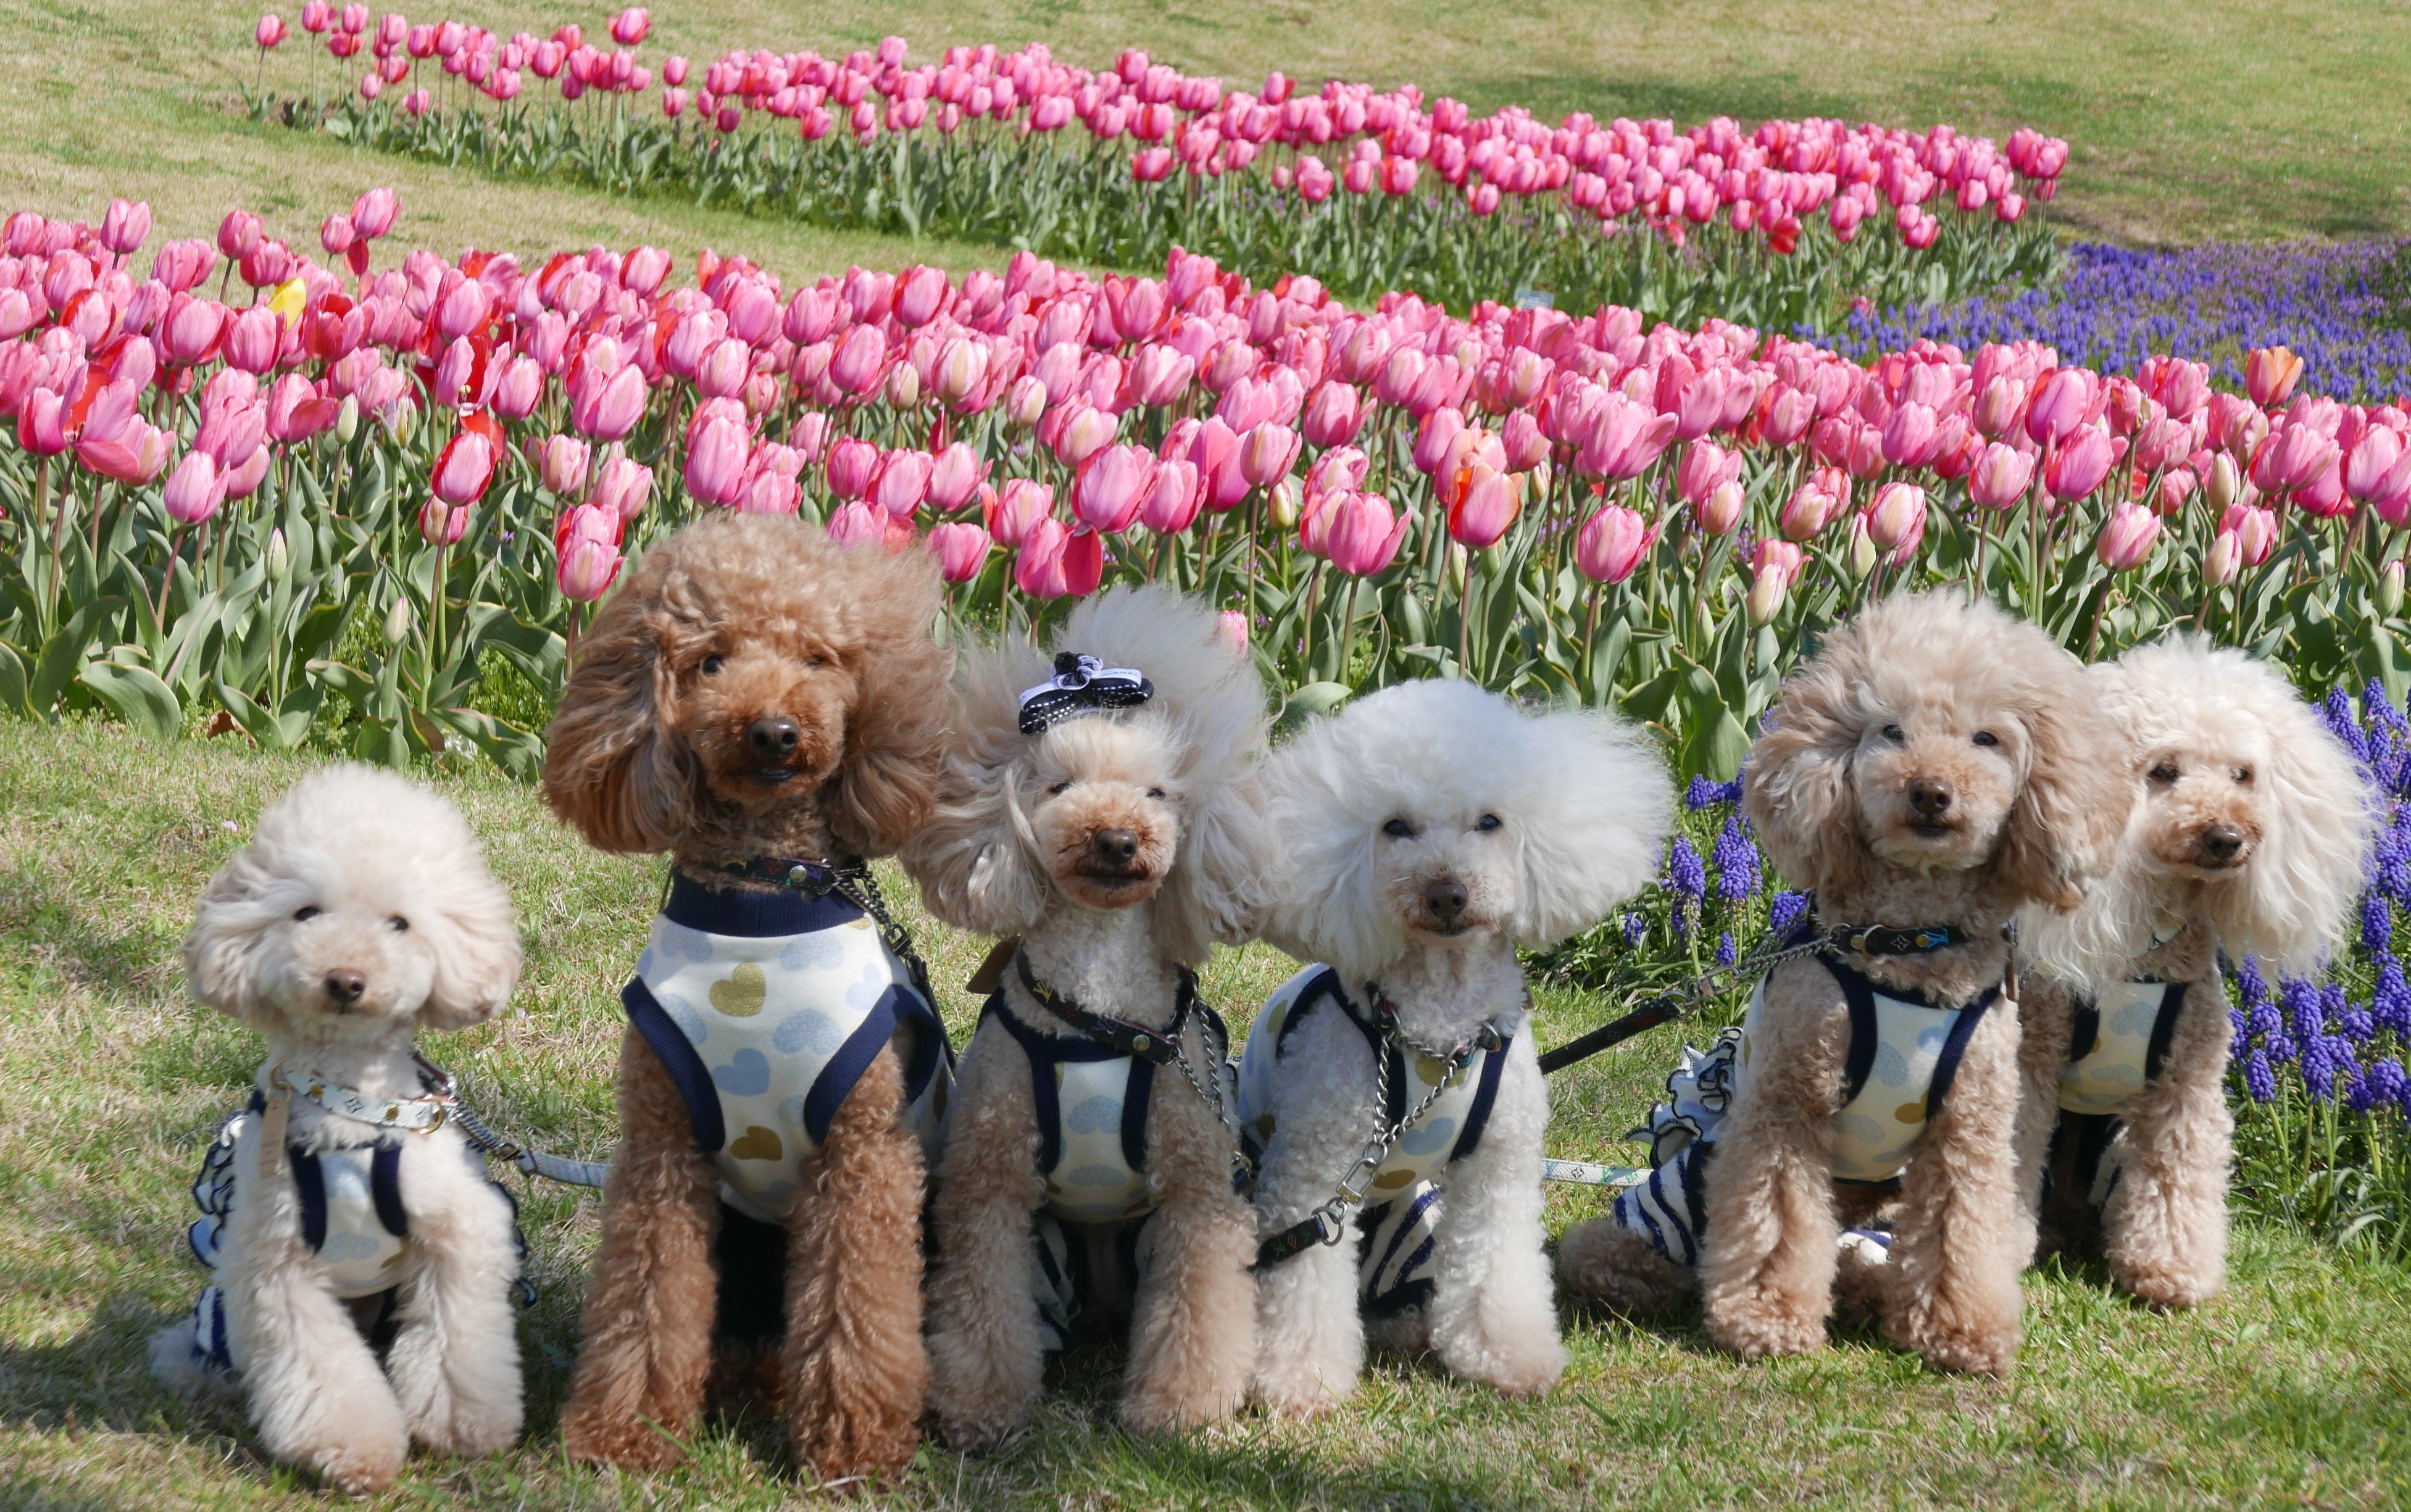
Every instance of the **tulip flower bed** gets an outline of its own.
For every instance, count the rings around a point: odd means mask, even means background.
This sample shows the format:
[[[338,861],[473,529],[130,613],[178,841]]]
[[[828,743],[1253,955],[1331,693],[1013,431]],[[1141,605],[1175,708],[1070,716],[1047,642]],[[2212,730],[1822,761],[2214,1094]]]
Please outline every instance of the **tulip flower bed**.
[[[2313,392],[2377,403],[2411,392],[2411,299],[2405,296],[2402,242],[2303,243],[2218,245],[2156,253],[2082,243],[2069,249],[2068,271],[2050,286],[1948,303],[1854,311],[1817,338],[1860,356],[1905,348],[1922,339],[1967,346],[2026,338],[2050,343],[2068,360],[2111,371],[2133,371],[2152,354],[2170,354],[2210,363],[2215,379],[2241,387],[2247,353],[2282,343],[2304,358],[2303,386]]]
[[[740,259],[702,255],[688,284],[658,249],[446,261],[422,249],[375,269],[395,200],[375,189],[321,227],[350,276],[319,266],[235,211],[214,240],[169,240],[141,268],[149,211],[119,201],[96,227],[17,214],[0,235],[0,414],[15,424],[0,464],[8,607],[0,626],[0,702],[38,713],[94,699],[160,733],[210,705],[264,744],[296,745],[332,706],[354,749],[383,761],[470,745],[525,771],[581,606],[608,589],[627,551],[708,508],[805,515],[847,537],[938,554],[963,620],[1017,623],[1110,581],[1164,578],[1228,605],[1279,686],[1311,706],[1347,689],[1448,673],[1523,694],[1615,705],[1659,725],[1691,768],[1725,777],[1802,638],[1871,592],[1952,580],[1980,585],[2088,655],[2187,622],[2281,657],[2310,688],[2376,676],[2399,694],[2406,667],[2395,536],[2411,507],[2410,418],[2293,393],[2302,363],[2280,348],[2252,355],[2246,396],[2213,391],[2203,365],[2162,358],[2107,379],[2032,343],[1890,353],[1866,364],[1713,319],[1688,332],[1614,307],[1585,315],[1482,304],[1465,320],[1407,295],[1352,310],[1303,277],[1263,289],[1201,255],[1174,254],[1162,278],[1089,278],[1022,253],[1004,275],[855,271],[792,291]]]
[[[591,44],[577,25],[506,37],[458,21],[421,22],[311,0],[301,23],[333,57],[338,84],[324,97],[314,51],[298,96],[256,95],[254,110],[364,145],[507,176],[583,182],[619,194],[658,192],[837,226],[987,241],[1084,263],[1145,269],[1185,248],[1261,281],[1301,272],[1355,297],[1409,290],[1459,311],[1531,289],[1571,311],[1615,303],[1688,326],[1710,315],[1779,327],[1824,317],[1853,298],[1939,300],[2049,274],[2057,260],[2052,237],[2025,210],[2053,193],[2068,144],[2022,129],[2001,145],[1940,127],[1922,134],[1828,121],[1766,122],[1748,134],[1723,117],[1695,128],[1572,114],[1554,127],[1512,108],[1478,120],[1458,101],[1335,80],[1309,94],[1278,72],[1253,94],[1125,51],[1108,71],[1063,65],[1045,48],[951,48],[939,63],[909,65],[901,38],[843,57],[738,51],[704,65],[675,56],[640,62],[649,19],[626,10]],[[284,22],[269,15],[254,34],[263,54],[285,39]]]

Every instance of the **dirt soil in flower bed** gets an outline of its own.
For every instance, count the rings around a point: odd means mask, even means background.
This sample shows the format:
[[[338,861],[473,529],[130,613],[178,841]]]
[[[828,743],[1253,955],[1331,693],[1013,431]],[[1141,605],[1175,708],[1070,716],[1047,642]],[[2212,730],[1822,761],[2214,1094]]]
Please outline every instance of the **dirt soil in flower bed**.
[[[1007,1455],[970,1461],[931,1446],[881,1504],[912,1506],[1512,1506],[1936,1504],[2400,1505],[2411,1488],[2403,1415],[2411,1403],[2411,1274],[2272,1229],[2240,1229],[2229,1292],[2197,1314],[2155,1317],[2114,1298],[2098,1268],[2029,1275],[2026,1356],[2006,1384],[1938,1378],[1865,1331],[1812,1359],[1752,1367],[1715,1354],[1688,1322],[1642,1329],[1590,1316],[1570,1320],[1574,1363],[1557,1395],[1514,1403],[1413,1363],[1380,1362],[1352,1407],[1312,1427],[1247,1419],[1209,1435],[1133,1442],[1110,1426],[1118,1358],[1093,1347],[1057,1365],[1040,1425]],[[200,1280],[182,1239],[197,1148],[250,1077],[256,1039],[183,999],[175,952],[197,888],[305,761],[256,756],[230,740],[144,748],[118,728],[0,724],[0,1076],[11,1115],[0,1125],[0,1505],[12,1508],[310,1507],[325,1498],[259,1457],[238,1418],[197,1414],[154,1388],[142,1365],[148,1333],[187,1305]],[[638,952],[659,884],[658,863],[599,856],[554,823],[530,789],[478,775],[438,779],[467,812],[519,906],[529,970],[509,1019],[434,1045],[496,1122],[556,1151],[598,1156],[608,1148],[617,990]],[[688,1469],[645,1481],[598,1476],[563,1462],[555,1426],[597,1206],[593,1197],[516,1180],[542,1299],[524,1324],[533,1411],[524,1447],[484,1462],[421,1461],[382,1505],[771,1507],[811,1504],[769,1426],[745,1422],[708,1432]],[[1553,1154],[1629,1159],[1616,1137],[1643,1113],[1675,1043],[1661,1030],[1560,1081]],[[1289,963],[1260,948],[1218,955],[1205,986],[1238,1029]],[[939,927],[913,915],[958,1038],[975,1012],[962,982],[986,943]],[[1605,1011],[1595,998],[1544,992],[1539,1038],[1556,1043]],[[1553,1229],[1596,1210],[1590,1194],[1561,1188],[1551,1198]]]
[[[1258,7],[914,0],[812,6],[693,0],[657,7],[650,56],[676,50],[706,59],[727,46],[865,47],[892,30],[929,51],[951,43],[1047,41],[1063,56],[1100,65],[1127,45],[1253,86],[1274,66],[1311,80],[1332,74],[1384,84],[1410,80],[1483,109],[1518,103],[1551,120],[1571,109],[1693,119],[1813,114],[1997,134],[2029,124],[2074,142],[2067,189],[2052,212],[2087,234],[2151,242],[2411,230],[2399,167],[2411,144],[2411,118],[2393,106],[2411,90],[2411,31],[2398,18],[2302,0],[2146,0],[2113,7],[2053,0],[2008,8],[1984,0],[1540,3],[1504,7],[1455,0],[1405,8],[1362,0],[1281,0]],[[407,240],[533,252],[593,241],[740,250],[783,276],[928,260],[955,269],[1001,262],[1002,251],[850,235],[560,189],[495,186],[474,175],[361,156],[343,145],[241,122],[234,102],[255,59],[247,39],[261,0],[91,0],[73,7],[0,0],[0,182],[13,201],[68,215],[116,195],[149,199],[168,224],[201,224],[237,202],[268,211],[276,234],[300,233],[373,181],[396,183]],[[600,31],[603,7],[519,4],[453,7],[490,27],[545,32],[567,19]],[[416,21],[443,8],[402,7]]]

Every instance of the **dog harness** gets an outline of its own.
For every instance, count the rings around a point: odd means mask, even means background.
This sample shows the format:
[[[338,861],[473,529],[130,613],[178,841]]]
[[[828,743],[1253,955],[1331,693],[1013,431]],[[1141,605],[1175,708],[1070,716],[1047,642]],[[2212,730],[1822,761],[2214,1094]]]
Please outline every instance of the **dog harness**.
[[[1206,1054],[1220,1079],[1227,1079],[1227,1031],[1218,1014],[1197,997],[1194,975],[1181,971],[1173,1023],[1160,1033],[1088,1014],[1036,984],[1023,957],[1016,959],[1039,1003],[1085,1031],[1077,1037],[1050,1034],[1032,1027],[1006,1008],[1001,986],[987,1000],[981,1018],[999,1022],[1022,1051],[1029,1066],[1040,1139],[1039,1170],[1046,1184],[1044,1213],[1060,1223],[1110,1224],[1142,1218],[1154,1209],[1147,1180],[1147,1122],[1159,1069],[1175,1062],[1189,1017],[1200,1015]],[[1227,1102],[1231,1091],[1226,1084],[1218,1089]]]
[[[369,1144],[312,1150],[287,1140],[283,1154],[283,1178],[292,1181],[300,1209],[301,1238],[334,1295],[348,1301],[378,1297],[395,1288],[411,1235],[400,1185],[403,1134],[383,1133]],[[189,1226],[186,1238],[194,1257],[214,1275],[222,1260],[225,1228],[248,1183],[279,1178],[273,1172],[241,1171],[235,1163],[238,1141],[263,1120],[268,1107],[266,1087],[256,1087],[245,1108],[225,1119],[208,1148],[190,1192],[201,1216]],[[194,1359],[220,1372],[241,1371],[226,1320],[223,1287],[214,1280],[200,1292],[191,1315]],[[482,1157],[464,1145],[464,1157],[483,1176]],[[508,1190],[489,1180],[517,1212]]]
[[[1942,1112],[1966,1045],[2000,992],[1995,986],[1959,1009],[1881,989],[1830,951],[1816,955],[1844,992],[1850,1034],[1843,1069],[1843,1103],[1834,1115],[1834,1178],[1843,1182],[1881,1186],[1897,1180],[1926,1125]],[[1631,1137],[1650,1139],[1652,1172],[1615,1199],[1615,1221],[1643,1235],[1669,1260],[1687,1267],[1698,1264],[1705,1228],[1704,1170],[1714,1153],[1715,1130],[1747,1078],[1771,973],[1759,981],[1742,1022],[1720,1034],[1704,1054],[1686,1045],[1681,1063],[1667,1081],[1668,1098]]]
[[[820,1148],[835,1113],[884,1048],[894,1043],[902,1061],[910,1121],[928,1150],[935,1150],[950,1087],[948,1045],[935,1009],[862,909],[836,893],[713,890],[678,872],[634,978],[621,995],[630,1020],[665,1066],[688,1109],[696,1146],[714,1156],[727,1205],[761,1224],[782,1225],[803,1162]]]
[[[1291,1034],[1321,1005],[1328,1001],[1364,1037],[1381,1076],[1383,1123],[1393,1127],[1430,1098],[1420,1116],[1402,1131],[1363,1185],[1366,1205],[1355,1214],[1361,1304],[1377,1316],[1426,1301],[1434,1286],[1428,1272],[1440,1192],[1434,1180],[1477,1149],[1495,1103],[1509,1048],[1524,1024],[1521,1010],[1492,1025],[1496,1032],[1472,1047],[1453,1083],[1447,1062],[1400,1044],[1372,1009],[1361,1007],[1347,994],[1337,970],[1318,964],[1302,969],[1273,992],[1246,1042],[1237,1078],[1241,1138],[1249,1158],[1259,1163],[1278,1134],[1274,1107],[1280,1055]]]
[[[2095,997],[2075,1000],[2068,1059],[2062,1071],[2057,1104],[2063,1112],[2080,1114],[2122,1114],[2148,1084],[2157,1077],[2182,1015],[2186,994],[2186,983],[2137,981],[2113,983]]]

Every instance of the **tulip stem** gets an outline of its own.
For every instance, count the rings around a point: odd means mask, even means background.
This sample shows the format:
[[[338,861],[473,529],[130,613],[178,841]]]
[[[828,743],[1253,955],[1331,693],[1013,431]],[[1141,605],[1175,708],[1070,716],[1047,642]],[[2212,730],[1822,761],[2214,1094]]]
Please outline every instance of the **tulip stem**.
[[[1463,571],[1460,584],[1458,668],[1460,676],[1470,676],[1468,669],[1469,662],[1470,605],[1471,550],[1464,552]]]
[[[1303,640],[1301,649],[1301,663],[1310,671],[1312,664],[1314,631],[1314,615],[1318,600],[1322,570],[1325,564],[1322,560],[1318,560],[1310,570],[1301,625]]]
[[[178,564],[184,531],[170,534],[170,551],[164,568],[156,618],[163,630],[166,626],[168,604],[172,583],[174,567]]]

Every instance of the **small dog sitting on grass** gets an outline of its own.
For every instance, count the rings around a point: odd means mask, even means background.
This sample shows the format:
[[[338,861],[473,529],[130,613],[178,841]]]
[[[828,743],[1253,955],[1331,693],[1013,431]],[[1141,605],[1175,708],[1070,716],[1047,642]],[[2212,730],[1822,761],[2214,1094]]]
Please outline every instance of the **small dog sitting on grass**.
[[[489,873],[470,830],[450,803],[389,773],[344,764],[307,777],[262,816],[256,837],[212,879],[184,949],[191,985],[200,1000],[262,1033],[267,1048],[249,1106],[222,1127],[194,1189],[204,1216],[192,1228],[193,1248],[214,1275],[189,1319],[161,1330],[153,1343],[155,1373],[189,1393],[240,1387],[267,1451],[352,1494],[373,1494],[394,1482],[413,1441],[434,1451],[481,1456],[509,1446],[522,1426],[522,1387],[512,1287],[521,1265],[514,1206],[432,1093],[413,1051],[420,1029],[457,1030],[486,1021],[506,1003],[521,960],[508,896]]]
[[[1548,1390],[1564,1368],[1542,1228],[1542,1160],[1548,1103],[1527,1022],[1529,1001],[1516,947],[1542,948],[1591,924],[1650,880],[1671,821],[1672,790],[1661,762],[1628,727],[1594,713],[1529,713],[1465,681],[1431,681],[1389,688],[1310,726],[1271,757],[1264,782],[1287,865],[1264,935],[1308,966],[1277,992],[1254,1024],[1240,1074],[1242,1134],[1262,1155],[1253,1204],[1269,1247],[1259,1259],[1256,1394],[1268,1410],[1290,1417],[1320,1416],[1354,1391],[1370,1326],[1376,1342],[1406,1353],[1430,1348],[1451,1372],[1520,1396]],[[1395,1127],[1396,1138],[1374,1162],[1367,1139]],[[1334,1199],[1347,1177],[1363,1206]]]
[[[2177,639],[2137,648],[2090,672],[2113,730],[2125,737],[2125,773],[2137,799],[2115,867],[2072,914],[2030,909],[2020,919],[2020,950],[2029,984],[2022,1051],[2021,1173],[2027,1200],[2040,1200],[2041,1250],[2100,1251],[2117,1287],[2156,1307],[2191,1306],[2215,1294],[2223,1281],[2232,1125],[2224,1082],[2232,1033],[2219,958],[2253,956],[2265,974],[2316,971],[2347,929],[2375,819],[2370,789],[2349,752],[2276,671],[2240,651]]]

